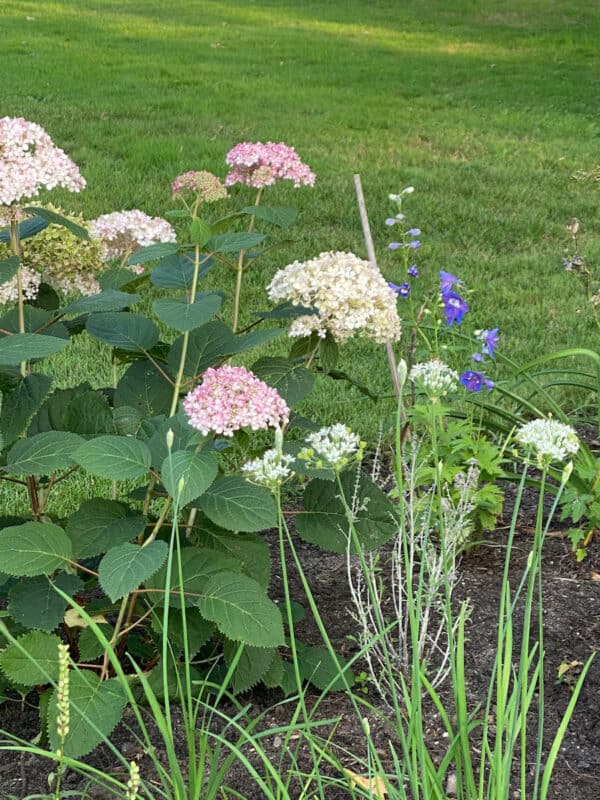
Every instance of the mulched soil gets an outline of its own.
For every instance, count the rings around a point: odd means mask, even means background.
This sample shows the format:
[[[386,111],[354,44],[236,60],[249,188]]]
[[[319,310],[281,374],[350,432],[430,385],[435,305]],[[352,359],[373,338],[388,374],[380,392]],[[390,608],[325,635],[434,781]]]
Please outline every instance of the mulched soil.
[[[560,529],[549,536],[545,544],[543,566],[546,664],[546,714],[547,746],[559,724],[571,696],[569,682],[556,680],[561,663],[585,662],[592,653],[600,650],[600,579],[600,542],[591,543],[587,560],[577,564]],[[474,609],[469,622],[466,664],[469,695],[474,708],[483,702],[496,649],[497,613],[507,531],[501,526],[482,545],[462,559],[456,590],[456,600],[469,599]],[[557,762],[548,800],[563,800],[576,794],[578,800],[596,800],[600,795],[600,658],[596,658],[589,672]],[[352,622],[348,612],[350,604],[344,557],[324,553],[299,541],[298,551],[334,644],[346,657],[353,653]],[[47,777],[52,764],[29,756],[0,753],[0,799],[12,796],[23,799],[30,793],[47,791]],[[364,734],[345,697],[341,693],[329,695],[320,707],[321,719],[341,718],[334,737],[336,746],[352,753],[364,754]],[[9,702],[0,707],[0,727],[28,740],[39,731],[39,716],[34,704]],[[512,558],[510,579],[513,589],[518,583],[531,547],[535,497],[523,506]],[[281,698],[277,693],[259,689],[247,695],[252,713],[265,712],[262,725],[266,730],[288,722],[292,707],[276,703]],[[149,761],[137,746],[126,725],[120,725],[112,739],[127,759],[138,758],[143,775],[149,775]],[[236,765],[226,782],[250,800],[262,800],[263,796],[240,765]],[[433,753],[443,753],[444,738],[439,719],[432,711],[429,722],[429,744]],[[100,747],[90,757],[90,762],[106,771],[116,770],[115,759],[107,748]],[[373,718],[370,725],[384,760],[390,767],[388,734]],[[98,791],[83,795],[84,782],[77,774],[66,774],[65,789],[82,791],[82,796],[102,800],[107,796]],[[276,559],[276,536],[271,532],[264,534],[273,546],[274,568],[272,595],[275,599],[283,595]],[[298,636],[308,643],[320,644],[314,625],[308,619],[298,626]],[[281,757],[281,740],[276,735],[264,741],[274,763]],[[328,792],[328,800],[336,800],[349,796],[341,784]],[[302,592],[296,577],[291,575],[292,595],[302,603]],[[360,769],[350,755],[342,759],[347,769]],[[532,735],[528,760],[533,760],[535,742]],[[376,706],[378,700],[371,689],[366,697]],[[300,790],[292,784],[290,795],[297,798]],[[301,766],[307,753],[301,748],[299,754]],[[313,703],[319,694],[311,692],[308,699]],[[509,800],[520,798],[517,790]],[[515,637],[519,636],[518,616]],[[567,677],[578,670],[576,665]]]

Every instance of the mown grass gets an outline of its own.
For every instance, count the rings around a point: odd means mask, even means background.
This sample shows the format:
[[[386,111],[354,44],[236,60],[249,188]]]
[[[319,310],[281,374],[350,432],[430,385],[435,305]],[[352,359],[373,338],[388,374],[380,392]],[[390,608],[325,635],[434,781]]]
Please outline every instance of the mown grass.
[[[584,250],[590,263],[600,259],[600,235],[597,224],[600,124],[597,117],[600,22],[593,0],[489,0],[482,2],[427,0],[355,0],[224,2],[211,0],[91,0],[58,3],[3,1],[0,11],[2,31],[2,114],[23,116],[41,123],[82,168],[89,186],[80,196],[59,196],[65,206],[92,215],[134,206],[157,215],[171,207],[169,183],[181,171],[204,168],[225,175],[224,155],[238,140],[283,140],[293,145],[319,175],[315,189],[272,188],[264,202],[298,205],[301,214],[290,244],[269,254],[246,282],[245,312],[266,306],[265,287],[277,267],[335,248],[365,253],[352,182],[354,171],[362,175],[382,268],[390,280],[404,280],[399,258],[386,249],[391,233],[383,223],[390,210],[387,195],[411,184],[417,189],[407,205],[410,222],[423,230],[419,260],[424,280],[433,283],[440,268],[458,274],[472,291],[468,329],[500,326],[502,350],[519,362],[566,346],[598,347],[598,335],[576,283],[560,266],[566,223],[575,215],[582,221]],[[322,381],[303,410],[322,420],[342,419],[372,438],[390,403],[372,404],[346,387]],[[53,365],[58,383],[94,378],[99,384],[108,378],[107,365],[101,347],[83,339]],[[359,341],[345,348],[342,366],[379,393],[390,393],[383,349]],[[222,271],[211,274],[210,283],[232,290],[234,276]],[[252,202],[251,190],[237,188],[233,203]],[[280,341],[270,351],[283,351]]]

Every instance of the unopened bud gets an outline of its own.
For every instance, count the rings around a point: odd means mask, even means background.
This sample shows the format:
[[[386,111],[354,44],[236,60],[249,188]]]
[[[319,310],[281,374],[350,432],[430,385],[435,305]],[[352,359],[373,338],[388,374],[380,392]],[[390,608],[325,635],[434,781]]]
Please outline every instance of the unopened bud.
[[[408,368],[406,360],[401,358],[397,365],[397,372],[400,389],[404,387],[407,378],[408,372]]]
[[[174,442],[174,435],[173,430],[169,428],[166,434],[166,442],[168,450],[171,450]]]
[[[370,736],[370,725],[369,721],[367,717],[363,717],[365,718],[362,718],[362,726],[364,731],[367,736]]]
[[[573,471],[573,462],[569,461],[565,466],[562,473],[561,482],[561,486],[565,486],[568,482]]]

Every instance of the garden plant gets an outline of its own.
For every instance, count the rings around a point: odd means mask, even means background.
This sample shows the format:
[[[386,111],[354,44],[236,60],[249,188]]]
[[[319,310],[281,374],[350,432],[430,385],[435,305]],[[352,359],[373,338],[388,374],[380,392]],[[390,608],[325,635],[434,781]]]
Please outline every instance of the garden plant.
[[[390,195],[390,251],[400,256],[407,282],[389,283],[377,265],[359,178],[356,183],[368,258],[335,249],[279,269],[265,289],[271,308],[252,311],[244,306],[243,275],[270,248],[286,248],[295,208],[265,204],[271,184],[282,183],[309,192],[317,176],[290,145],[244,141],[228,152],[225,180],[203,169],[185,172],[172,180],[173,208],[154,218],[138,210],[106,213],[89,222],[37,198],[58,186],[78,193],[86,184],[78,168],[39,125],[20,118],[0,118],[0,238],[7,252],[0,263],[0,297],[8,307],[0,319],[1,479],[27,498],[28,512],[0,517],[1,671],[5,692],[39,694],[40,734],[36,744],[7,738],[1,748],[42,755],[54,763],[49,797],[68,797],[63,776],[71,768],[116,797],[179,800],[237,796],[225,787],[233,762],[242,763],[263,797],[325,797],[334,785],[354,796],[507,800],[516,786],[522,798],[546,800],[555,759],[591,661],[582,670],[550,750],[543,754],[544,713],[542,547],[557,508],[594,527],[598,476],[595,454],[579,438],[546,380],[545,364],[575,355],[589,359],[596,371],[581,378],[597,410],[598,354],[586,349],[550,354],[520,369],[502,355],[499,327],[467,332],[471,302],[460,276],[418,265],[421,231],[407,221],[412,186]],[[499,481],[518,485],[507,546],[507,571],[524,486],[538,486],[539,502],[531,554],[520,585],[512,591],[505,572],[498,616],[498,646],[483,717],[469,707],[464,670],[468,606],[452,602],[461,556],[494,527],[504,505]],[[378,454],[341,420],[327,427],[297,411],[318,380],[331,380],[375,404],[379,396],[339,364],[345,346],[359,336],[386,351],[394,419],[382,417]],[[335,650],[316,602],[288,518],[287,503],[301,502],[294,526],[302,542],[342,556],[347,566],[359,647],[350,660]],[[112,385],[54,386],[44,362],[86,336],[102,344],[111,366]],[[345,692],[366,737],[364,776],[346,770],[334,744],[338,720],[320,718],[319,705],[333,691]],[[265,732],[242,698],[258,685],[277,692],[291,710],[290,723]],[[144,775],[109,742],[127,708],[134,718],[134,736],[152,762],[152,775]],[[55,487],[83,473],[98,490],[66,515],[53,510]],[[308,646],[295,634],[300,606],[290,592],[288,569],[295,569],[322,642]],[[432,703],[443,721],[449,746],[440,763],[427,750],[424,704]],[[270,599],[271,555],[262,532],[275,528],[283,592],[280,604]],[[221,289],[202,287],[205,276],[229,269],[236,276],[230,325]],[[103,742],[126,770],[125,778],[89,766],[84,758]],[[369,714],[385,725],[393,771],[386,767],[371,737]],[[363,667],[385,710],[353,691],[356,665]],[[255,203],[230,210],[237,183],[255,188]],[[265,742],[276,734],[284,743],[281,762],[272,764]],[[266,344],[291,338],[287,355],[264,355]],[[533,773],[526,764],[532,716],[537,737]],[[522,643],[515,644],[512,624],[522,614]],[[166,757],[157,755],[149,719],[157,730]],[[183,728],[185,759],[175,748],[178,724]],[[302,745],[310,752],[310,769],[298,765]],[[498,361],[511,368],[509,378],[495,378]],[[53,257],[73,266],[58,275]],[[393,598],[392,615],[382,612],[387,594]],[[524,450],[535,474],[522,466]],[[549,515],[543,501],[553,494]]]

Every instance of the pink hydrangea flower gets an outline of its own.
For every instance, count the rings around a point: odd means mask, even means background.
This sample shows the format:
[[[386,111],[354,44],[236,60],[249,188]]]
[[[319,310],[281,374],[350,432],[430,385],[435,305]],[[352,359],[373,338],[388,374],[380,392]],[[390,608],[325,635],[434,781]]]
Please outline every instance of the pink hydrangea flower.
[[[0,205],[8,206],[28,200],[36,196],[42,188],[50,190],[56,187],[61,187],[77,193],[87,184],[73,161],[59,148],[55,146],[51,138],[41,126],[21,118],[2,117],[0,121]]]
[[[242,142],[235,146],[226,156],[226,162],[231,168],[225,180],[226,187],[240,182],[258,189],[271,185],[282,180],[291,180],[296,188],[302,185],[314,185],[316,176],[307,165],[302,162],[294,148],[282,143],[267,142],[266,144],[260,143]]]
[[[176,232],[169,222],[159,217],[151,217],[140,210],[132,210],[104,214],[91,222],[91,233],[93,237],[102,241],[104,248],[104,257],[108,259],[117,258],[124,258],[140,248],[159,243],[176,243]]]
[[[184,398],[183,407],[191,426],[199,430],[205,435],[211,432],[231,437],[234,432],[242,428],[256,430],[288,424],[289,409],[286,403],[274,388],[270,387],[245,368],[225,365],[216,369],[210,368],[204,373],[203,382],[193,390]]]
[[[225,187],[217,176],[210,172],[203,170],[199,171],[189,171],[178,176],[172,183],[172,192],[174,197],[189,193],[196,195],[201,202],[214,202],[218,200],[226,198],[228,195]]]

